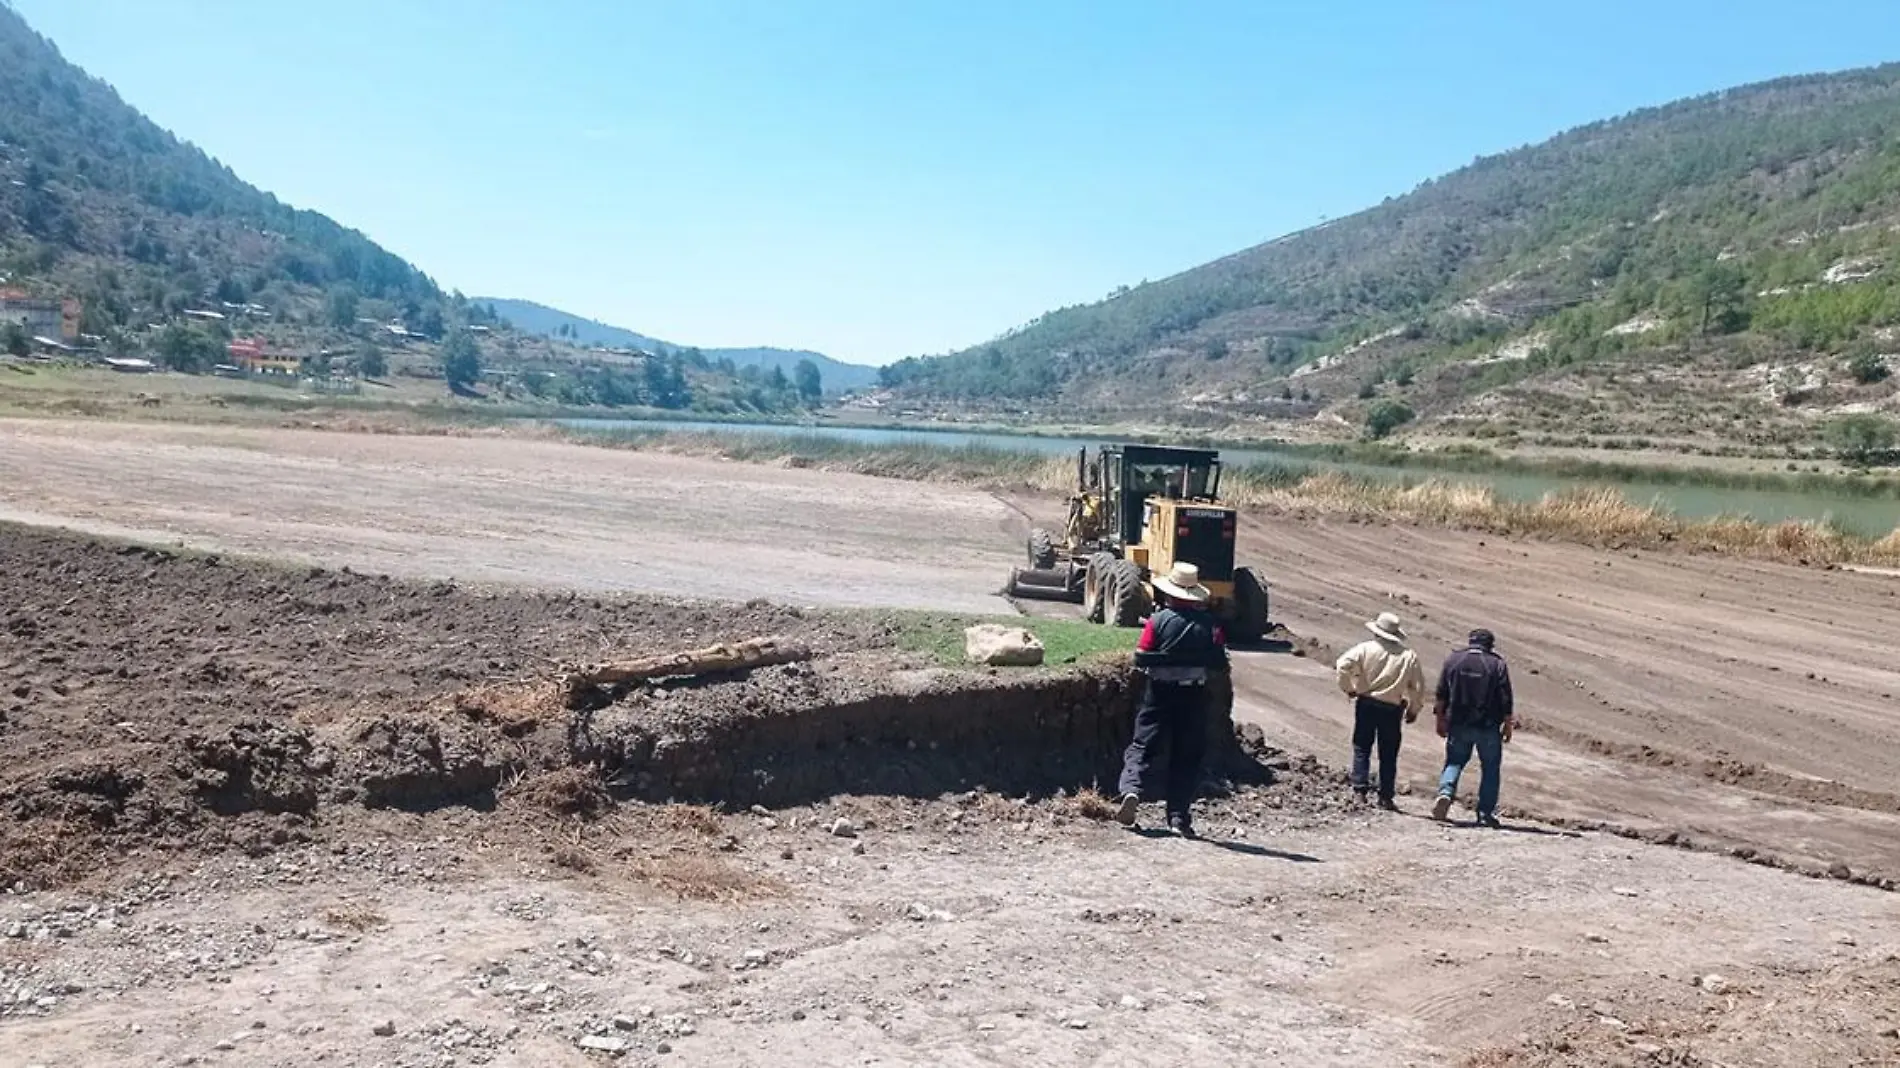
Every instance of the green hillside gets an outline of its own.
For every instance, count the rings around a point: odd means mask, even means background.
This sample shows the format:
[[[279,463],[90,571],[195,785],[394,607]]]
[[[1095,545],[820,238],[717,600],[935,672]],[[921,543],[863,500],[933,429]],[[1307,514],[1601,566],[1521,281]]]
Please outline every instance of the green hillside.
[[[1098,303],[1055,310],[995,341],[944,357],[904,360],[885,371],[884,383],[919,402],[1099,415],[1140,415],[1199,425],[1297,418],[1357,431],[1374,404],[1401,401],[1421,417],[1414,427],[1482,437],[1669,438],[1686,447],[1724,440],[1769,450],[1811,441],[1833,415],[1892,404],[1880,358],[1900,345],[1900,63],[1847,73],[1793,78],[1717,93],[1578,128],[1535,146],[1491,156],[1359,214],[1278,239]],[[1720,420],[1712,431],[1686,425],[1685,420]]]
[[[74,366],[98,356],[143,356],[174,372],[203,375],[228,358],[226,345],[236,337],[254,337],[300,370],[277,381],[331,396],[360,394],[359,378],[388,391],[390,376],[422,383],[466,406],[501,400],[519,406],[667,409],[714,414],[783,414],[818,404],[818,390],[786,369],[740,367],[685,349],[648,362],[512,330],[479,304],[443,291],[416,267],[320,213],[290,207],[241,180],[225,166],[146,119],[106,84],[65,61],[53,45],[0,3],[0,287],[36,298],[77,298],[82,305]],[[0,360],[29,348],[27,332],[11,321],[0,326]],[[24,381],[8,375],[0,392]]]
[[[318,302],[331,290],[378,302],[391,312],[440,331],[445,297],[427,276],[363,236],[315,212],[298,210],[243,182],[221,163],[157,126],[120,99],[110,86],[68,63],[14,12],[0,5],[0,272],[15,286],[50,295],[77,295],[85,301],[85,331],[103,335],[218,300],[289,313]]]

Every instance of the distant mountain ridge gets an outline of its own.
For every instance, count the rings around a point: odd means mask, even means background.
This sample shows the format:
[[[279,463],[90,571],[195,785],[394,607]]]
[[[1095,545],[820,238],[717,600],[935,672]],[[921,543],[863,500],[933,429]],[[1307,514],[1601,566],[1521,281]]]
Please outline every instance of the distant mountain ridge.
[[[676,352],[692,347],[647,336],[631,330],[576,315],[530,301],[507,298],[473,297],[470,302],[492,307],[498,315],[523,331],[554,338],[565,326],[568,337],[581,344],[640,349],[657,352]],[[739,367],[758,366],[768,370],[777,367],[789,375],[800,360],[810,359],[818,368],[827,393],[870,387],[878,382],[878,369],[840,361],[817,352],[769,347],[700,349],[711,360],[729,359]]]

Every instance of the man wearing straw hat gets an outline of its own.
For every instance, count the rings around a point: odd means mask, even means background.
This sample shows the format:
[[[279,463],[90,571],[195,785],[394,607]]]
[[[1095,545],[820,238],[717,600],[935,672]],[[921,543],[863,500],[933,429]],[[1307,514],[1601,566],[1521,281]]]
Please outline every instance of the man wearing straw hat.
[[[1116,819],[1125,826],[1134,826],[1144,788],[1152,782],[1156,744],[1165,744],[1168,754],[1164,788],[1168,827],[1184,838],[1194,837],[1191,806],[1198,788],[1207,735],[1208,680],[1211,672],[1228,670],[1228,658],[1222,631],[1207,607],[1211,593],[1200,583],[1197,565],[1177,561],[1168,575],[1151,579],[1159,603],[1140,636],[1135,664],[1148,675],[1148,684],[1136,717],[1132,739],[1126,751],[1120,783],[1121,800]]]
[[[1402,722],[1415,722],[1424,701],[1424,679],[1417,654],[1406,645],[1406,637],[1397,614],[1387,612],[1365,625],[1373,637],[1351,648],[1335,662],[1337,685],[1354,701],[1353,755],[1351,776],[1352,788],[1363,802],[1369,793],[1371,754],[1376,744],[1379,758],[1378,803],[1383,810],[1398,811],[1394,800]]]

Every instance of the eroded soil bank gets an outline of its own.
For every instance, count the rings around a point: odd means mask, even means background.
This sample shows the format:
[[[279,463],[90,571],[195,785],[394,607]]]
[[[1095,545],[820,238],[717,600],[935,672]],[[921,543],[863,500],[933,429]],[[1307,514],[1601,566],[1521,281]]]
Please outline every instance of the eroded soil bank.
[[[607,798],[726,806],[807,804],[845,793],[924,797],[976,789],[1023,797],[1089,789],[1112,780],[1137,696],[1124,660],[1067,670],[974,671],[934,667],[893,644],[899,620],[871,614],[476,590],[314,568],[291,569],[132,546],[26,528],[0,527],[0,687],[0,732],[11,758],[0,772],[0,874],[23,887],[55,882],[95,862],[95,852],[238,845],[255,850],[344,833],[364,810],[493,809],[501,794],[563,771],[571,808],[599,807]],[[745,673],[640,683],[570,707],[559,665],[764,635],[794,636],[813,647],[815,659]],[[1215,725],[1217,773],[1247,782],[1265,775],[1223,719]]]

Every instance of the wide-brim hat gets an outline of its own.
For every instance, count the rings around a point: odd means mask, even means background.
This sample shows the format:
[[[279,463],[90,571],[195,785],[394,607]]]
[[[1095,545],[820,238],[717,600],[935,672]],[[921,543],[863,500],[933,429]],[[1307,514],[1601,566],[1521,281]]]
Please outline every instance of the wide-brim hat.
[[[1377,637],[1394,642],[1402,642],[1407,639],[1398,616],[1392,612],[1380,613],[1378,618],[1365,624],[1366,628]]]
[[[1210,591],[1200,583],[1198,567],[1192,563],[1176,562],[1166,576],[1154,576],[1152,581],[1156,589],[1173,598],[1196,603],[1206,603],[1211,597]]]

